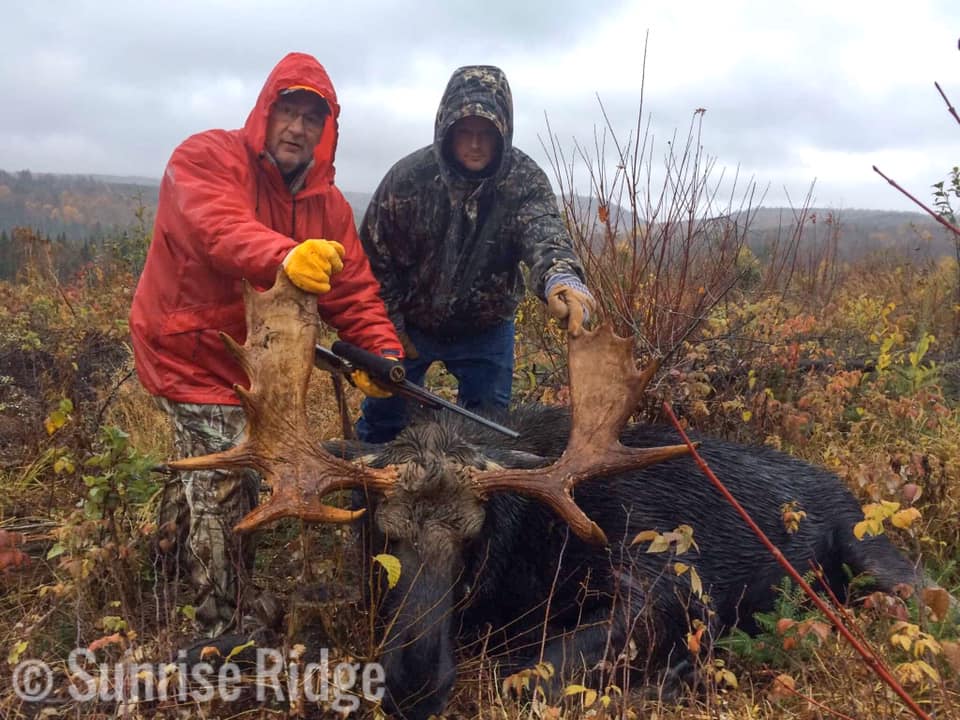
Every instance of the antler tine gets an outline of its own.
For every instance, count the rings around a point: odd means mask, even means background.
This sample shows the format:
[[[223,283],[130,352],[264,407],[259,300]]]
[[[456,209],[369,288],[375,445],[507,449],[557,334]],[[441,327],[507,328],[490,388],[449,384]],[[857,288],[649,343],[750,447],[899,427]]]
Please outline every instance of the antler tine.
[[[655,361],[641,373],[635,366],[631,341],[614,335],[609,323],[595,331],[569,338],[569,379],[573,420],[566,450],[554,464],[545,469],[476,471],[473,476],[474,487],[481,496],[502,491],[511,491],[531,497],[545,503],[570,525],[575,534],[587,542],[607,543],[606,535],[576,504],[572,497],[572,490],[581,481],[631,469],[638,469],[688,454],[686,445],[645,448],[628,448],[619,443],[619,434],[637,405],[659,365]]]
[[[261,293],[245,283],[244,289],[247,329],[247,340],[242,347],[233,338],[221,333],[221,337],[237,359],[250,380],[250,389],[234,386],[248,421],[243,440],[236,446],[223,452],[171,462],[167,465],[175,470],[251,467],[260,471],[274,489],[270,499],[243,518],[235,528],[236,532],[249,532],[267,523],[286,517],[298,517],[307,521],[349,522],[364,512],[353,512],[323,504],[322,499],[329,492],[354,486],[385,493],[391,489],[396,478],[395,468],[374,469],[358,466],[334,456],[310,440],[306,412],[306,394],[313,362],[318,320],[316,298],[294,286],[281,269],[272,288]]]

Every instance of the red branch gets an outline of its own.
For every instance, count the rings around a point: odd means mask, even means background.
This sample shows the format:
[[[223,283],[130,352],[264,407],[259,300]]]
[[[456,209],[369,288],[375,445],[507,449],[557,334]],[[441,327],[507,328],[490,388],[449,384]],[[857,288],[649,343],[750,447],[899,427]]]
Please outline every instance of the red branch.
[[[749,526],[777,561],[803,590],[850,644],[864,659],[878,677],[894,690],[920,720],[931,720],[930,716],[923,711],[884,665],[878,655],[867,645],[859,641],[843,623],[839,617],[812,588],[775,545],[770,540],[749,514],[717,477],[702,458],[680,425],[669,403],[664,402],[663,406],[666,413],[688,447],[691,455],[701,470]]]
[[[887,176],[874,165],[873,170],[882,177],[890,184],[911,200],[954,234],[960,237],[960,228],[952,224],[920,201],[896,182]]]
[[[940,83],[935,82],[934,84],[947,106],[948,111],[960,124],[960,116],[952,105],[942,89],[939,84]]]

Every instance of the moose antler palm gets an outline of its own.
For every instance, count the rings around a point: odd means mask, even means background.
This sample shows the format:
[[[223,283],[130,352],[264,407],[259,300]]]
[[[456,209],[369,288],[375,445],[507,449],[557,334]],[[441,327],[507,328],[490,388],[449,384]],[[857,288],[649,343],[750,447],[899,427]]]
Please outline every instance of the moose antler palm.
[[[311,522],[349,522],[364,512],[353,512],[323,504],[322,498],[331,491],[361,486],[377,492],[388,493],[397,476],[395,468],[374,469],[354,464],[331,455],[309,438],[305,399],[313,361],[318,322],[316,297],[295,287],[281,269],[272,288],[261,293],[244,283],[244,298],[246,313],[247,337],[243,347],[223,332],[221,337],[238,360],[250,381],[250,390],[235,386],[247,419],[245,438],[235,447],[220,453],[169,462],[168,466],[176,470],[252,467],[260,471],[273,490],[271,498],[243,518],[234,529],[239,532],[248,532],[270,522],[287,517],[298,517]]]
[[[548,505],[569,524],[574,533],[586,541],[606,544],[606,535],[576,504],[571,495],[572,490],[581,481],[631,469],[638,469],[687,454],[686,445],[645,448],[627,448],[618,441],[619,433],[637,406],[646,388],[659,366],[655,360],[642,372],[638,371],[633,360],[632,344],[629,340],[615,336],[608,323],[593,332],[584,332],[569,339],[568,362],[572,412],[571,433],[565,451],[553,465],[545,469],[474,471],[472,480],[481,497],[500,491],[511,491],[534,498]]]
[[[245,284],[247,339],[243,346],[221,332],[221,336],[250,379],[250,388],[235,387],[248,420],[245,436],[240,444],[224,452],[170,462],[169,467],[178,470],[248,467],[259,469],[274,491],[270,499],[246,516],[234,529],[244,533],[284,517],[298,517],[307,521],[349,522],[362,514],[326,505],[321,501],[328,492],[355,487],[389,495],[399,474],[395,465],[378,470],[339,459],[309,439],[305,399],[314,356],[318,319],[316,297],[295,287],[281,269],[273,288],[261,293]],[[637,405],[658,364],[654,363],[640,373],[634,365],[631,341],[614,336],[608,324],[593,332],[585,332],[569,341],[569,368],[573,415],[571,434],[564,454],[552,465],[545,469],[472,471],[472,488],[481,497],[506,490],[526,495],[548,504],[584,541],[606,543],[604,532],[574,503],[571,493],[576,484],[587,479],[651,465],[688,453],[685,445],[650,448],[625,448],[618,440],[619,433]]]

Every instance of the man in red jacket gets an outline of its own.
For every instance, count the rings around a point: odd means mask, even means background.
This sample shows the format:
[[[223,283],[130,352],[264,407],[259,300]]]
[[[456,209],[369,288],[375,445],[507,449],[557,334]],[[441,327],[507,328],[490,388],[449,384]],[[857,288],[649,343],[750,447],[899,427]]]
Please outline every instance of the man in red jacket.
[[[151,245],[132,305],[130,325],[138,377],[174,420],[176,450],[182,457],[220,451],[238,442],[245,420],[232,386],[248,382],[238,364],[225,350],[218,333],[226,332],[242,343],[246,335],[242,287],[244,278],[260,290],[270,288],[281,265],[295,285],[317,294],[320,316],[336,329],[341,338],[383,356],[402,358],[402,347],[378,293],[379,288],[356,234],[351,208],[333,182],[339,108],[330,78],[317,60],[307,54],[291,53],[280,61],[269,76],[244,126],[236,130],[212,130],[191,136],[175,150],[164,173]],[[241,576],[252,568],[253,547],[233,534],[232,526],[256,505],[260,479],[252,472],[196,471],[182,474],[182,483],[173,483],[161,506],[161,528],[176,529],[179,551],[197,593],[195,614],[202,628],[212,636],[236,625],[244,605]],[[367,395],[379,392],[362,372],[352,379]]]

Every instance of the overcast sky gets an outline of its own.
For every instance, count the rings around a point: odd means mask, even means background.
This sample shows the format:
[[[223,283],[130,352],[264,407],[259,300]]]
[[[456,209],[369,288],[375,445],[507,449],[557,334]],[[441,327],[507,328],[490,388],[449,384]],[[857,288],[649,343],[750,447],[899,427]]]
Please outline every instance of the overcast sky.
[[[768,205],[800,204],[814,180],[815,205],[836,208],[914,208],[870,169],[874,164],[928,202],[931,184],[960,162],[960,126],[947,112],[933,81],[960,107],[960,0],[613,0],[598,3],[585,0],[425,0],[413,2],[189,0],[4,1],[0,87],[0,170],[159,176],[173,148],[188,135],[212,127],[238,128],[243,122],[272,66],[289,50],[313,53],[331,74],[342,108],[336,181],[345,190],[371,192],[393,161],[431,141],[436,107],[451,71],[464,64],[496,64],[505,70],[514,92],[516,146],[530,153],[555,179],[540,141],[548,138],[546,116],[568,161],[574,154],[574,139],[593,151],[595,132],[605,124],[598,96],[617,135],[624,140],[638,124],[645,36],[649,36],[642,117],[649,124],[654,163],[658,167],[675,132],[682,143],[699,107],[703,153],[715,163],[710,179],[739,195],[753,179]],[[582,173],[577,173],[580,192],[590,192]],[[728,182],[739,172],[737,188]]]

